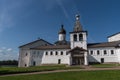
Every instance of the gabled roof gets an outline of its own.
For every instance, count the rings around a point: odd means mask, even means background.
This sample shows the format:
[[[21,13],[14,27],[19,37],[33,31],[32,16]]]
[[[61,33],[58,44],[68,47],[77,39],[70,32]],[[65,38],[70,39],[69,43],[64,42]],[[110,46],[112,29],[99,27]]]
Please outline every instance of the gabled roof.
[[[114,36],[118,34],[120,34],[120,32],[119,32],[117,33],[116,33],[112,35],[108,36],[108,38]]]
[[[57,49],[70,49],[70,45],[46,45],[48,46],[43,46],[32,48],[30,49],[40,50],[44,50]]]
[[[38,39],[38,40],[33,41],[29,43],[19,46],[19,48],[29,45],[31,45],[37,42],[41,41],[45,42],[50,45],[52,45],[52,44],[42,39]]]
[[[119,47],[120,41],[115,41],[113,42],[109,42],[97,43],[90,43],[87,45],[89,49],[90,48],[98,48],[103,47],[101,48],[106,47]]]
[[[79,47],[76,47],[68,51],[69,52],[67,53],[72,52],[76,50],[83,51],[88,51],[84,49]]]

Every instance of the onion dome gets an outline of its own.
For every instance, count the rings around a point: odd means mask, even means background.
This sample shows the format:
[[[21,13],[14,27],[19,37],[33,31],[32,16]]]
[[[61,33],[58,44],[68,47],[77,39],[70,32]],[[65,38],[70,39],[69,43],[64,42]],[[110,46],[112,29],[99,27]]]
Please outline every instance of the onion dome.
[[[59,34],[66,34],[66,30],[65,30],[63,25],[61,25],[61,30],[60,28]]]

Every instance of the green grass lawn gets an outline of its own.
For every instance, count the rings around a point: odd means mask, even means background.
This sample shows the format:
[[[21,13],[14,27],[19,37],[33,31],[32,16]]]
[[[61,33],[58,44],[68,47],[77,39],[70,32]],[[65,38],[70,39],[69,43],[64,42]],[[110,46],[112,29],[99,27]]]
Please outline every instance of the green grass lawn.
[[[55,73],[41,74],[30,75],[14,76],[4,77],[0,77],[0,80],[120,80],[120,70],[105,70],[103,71],[78,71],[74,72],[76,71],[72,72],[63,72]]]
[[[119,67],[120,65],[120,64],[95,64],[91,65],[92,67],[97,68],[108,68]]]
[[[59,70],[74,69],[81,69],[81,67],[80,66],[72,67],[67,67],[64,65],[50,65],[52,66],[48,65],[47,66],[43,66],[29,67],[25,68],[11,67],[0,67],[0,75],[6,74],[10,74],[21,73],[36,72],[44,71],[48,71]]]

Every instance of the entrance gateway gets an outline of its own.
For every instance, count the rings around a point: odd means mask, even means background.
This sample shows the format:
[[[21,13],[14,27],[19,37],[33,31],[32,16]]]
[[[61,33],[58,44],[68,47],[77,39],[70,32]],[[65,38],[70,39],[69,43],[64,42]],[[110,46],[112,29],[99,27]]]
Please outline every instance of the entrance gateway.
[[[73,49],[68,52],[71,56],[71,65],[84,65],[85,61],[84,62],[85,58],[85,54],[86,50],[82,48],[77,47]]]
[[[84,57],[73,57],[72,60],[72,65],[84,65]]]

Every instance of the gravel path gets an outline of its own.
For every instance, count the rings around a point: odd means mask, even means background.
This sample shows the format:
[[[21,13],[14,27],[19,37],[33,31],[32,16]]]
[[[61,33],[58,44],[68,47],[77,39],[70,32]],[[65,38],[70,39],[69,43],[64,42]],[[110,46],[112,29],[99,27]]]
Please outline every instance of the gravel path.
[[[87,67],[84,69],[74,69],[64,70],[60,70],[48,71],[38,72],[24,73],[14,74],[0,75],[0,77],[13,76],[23,75],[27,75],[40,74],[44,74],[51,73],[62,72],[75,71],[88,71],[101,70],[120,70],[120,67],[108,68],[95,68]]]

